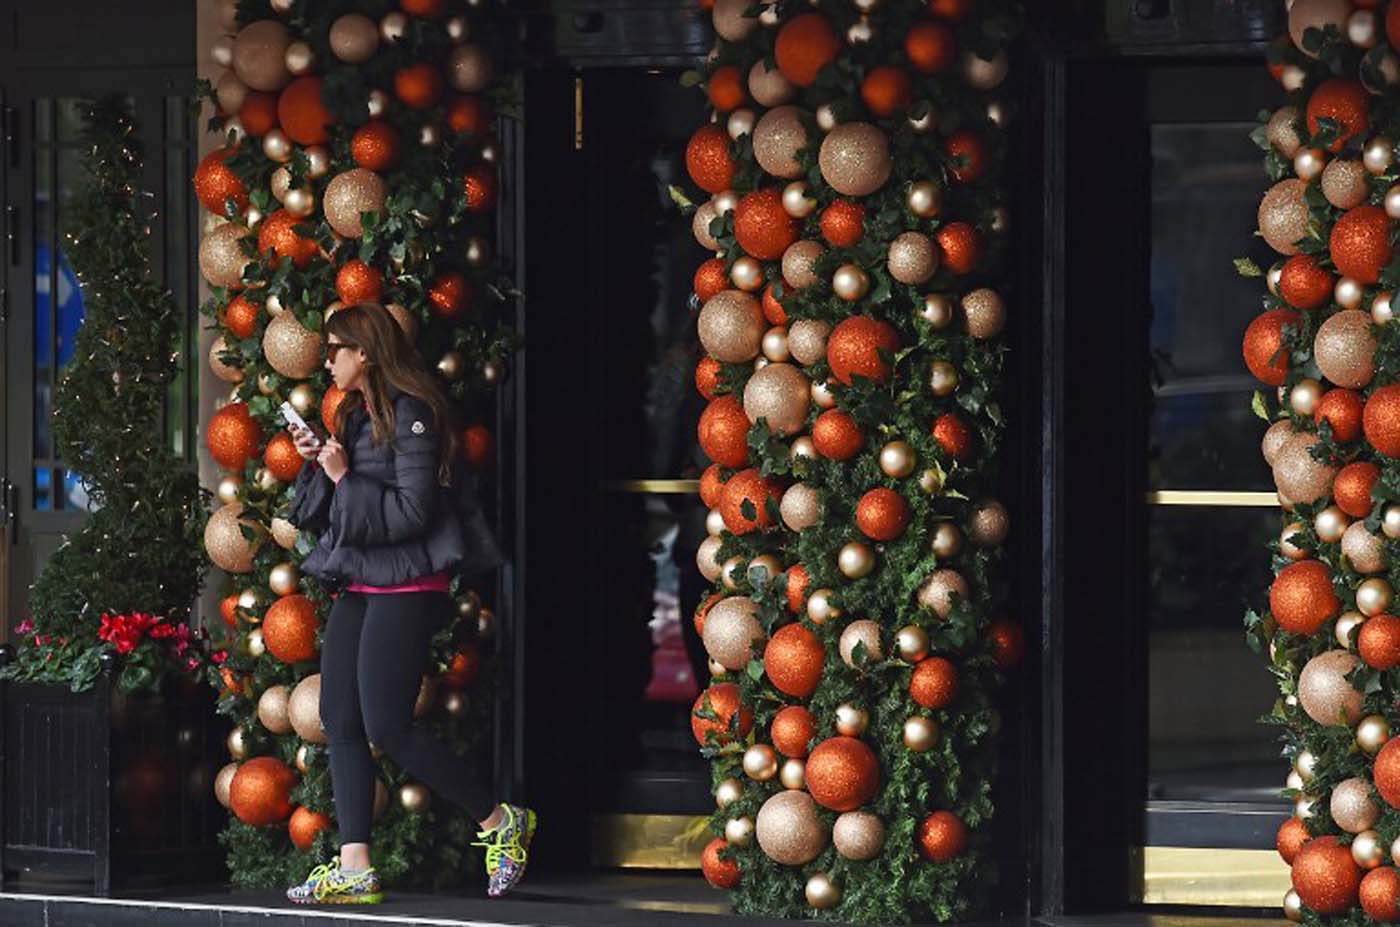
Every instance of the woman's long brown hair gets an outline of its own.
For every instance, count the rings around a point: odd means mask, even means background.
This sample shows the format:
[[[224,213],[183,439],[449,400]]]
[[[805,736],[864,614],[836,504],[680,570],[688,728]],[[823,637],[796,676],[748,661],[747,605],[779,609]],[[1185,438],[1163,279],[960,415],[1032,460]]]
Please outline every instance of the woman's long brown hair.
[[[324,331],[364,350],[367,360],[362,377],[362,390],[350,392],[336,409],[334,432],[343,445],[348,416],[363,405],[371,422],[373,444],[378,445],[392,439],[396,427],[394,406],[390,396],[390,387],[420,399],[432,409],[434,429],[440,437],[438,478],[441,484],[449,485],[459,442],[447,397],[433,374],[428,371],[419,352],[409,343],[398,324],[386,309],[374,303],[359,303],[334,312],[326,322]]]

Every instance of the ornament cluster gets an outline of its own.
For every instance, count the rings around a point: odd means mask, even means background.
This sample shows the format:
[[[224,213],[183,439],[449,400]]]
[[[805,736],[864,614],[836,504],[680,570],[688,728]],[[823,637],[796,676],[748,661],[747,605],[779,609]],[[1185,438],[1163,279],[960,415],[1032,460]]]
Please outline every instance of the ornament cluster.
[[[1285,786],[1294,813],[1278,831],[1277,848],[1293,874],[1283,911],[1295,921],[1337,918],[1394,922],[1400,913],[1400,740],[1392,735],[1400,687],[1400,618],[1393,615],[1400,574],[1400,330],[1394,323],[1393,295],[1400,284],[1400,258],[1394,247],[1400,213],[1400,168],[1395,155],[1400,126],[1400,3],[1377,0],[1294,0],[1289,10],[1289,33],[1269,53],[1270,70],[1288,93],[1287,104],[1263,116],[1255,134],[1273,184],[1258,207],[1259,233],[1281,258],[1265,272],[1242,260],[1241,272],[1265,276],[1264,311],[1248,324],[1243,343],[1244,362],[1253,375],[1277,392],[1255,394],[1255,410],[1270,424],[1261,443],[1283,507],[1279,538],[1270,545],[1275,573],[1265,612],[1246,615],[1247,636],[1258,651],[1267,652],[1282,695],[1267,720],[1279,726],[1292,767]]]
[[[232,389],[204,430],[211,455],[224,471],[203,537],[209,559],[230,577],[222,609],[222,664],[210,676],[220,692],[219,710],[236,722],[227,744],[232,760],[218,775],[214,793],[238,820],[225,835],[236,884],[286,884],[328,855],[333,809],[316,671],[321,627],[330,603],[324,591],[297,568],[316,540],[285,519],[302,461],[276,409],[285,401],[333,431],[336,408],[345,397],[323,371],[322,323],[345,305],[381,305],[436,370],[463,411],[466,463],[480,469],[494,457],[490,391],[506,374],[506,358],[517,342],[508,328],[510,281],[493,257],[502,150],[495,129],[498,111],[510,104],[511,85],[498,77],[500,18],[481,0],[403,0],[391,7],[316,0],[224,3],[219,6],[226,34],[210,50],[225,72],[206,89],[226,144],[203,159],[193,179],[197,196],[208,212],[198,263],[214,294],[204,308],[218,329],[208,363]],[[375,790],[376,854],[387,878],[456,879],[469,831],[451,808],[433,812],[430,792],[384,758]],[[467,695],[489,657],[496,618],[460,577],[452,582],[458,616],[433,641],[434,667],[423,679],[413,716],[457,745],[482,734],[485,704]],[[437,873],[411,862],[427,855],[458,871]]]
[[[734,893],[739,912],[874,922],[966,916],[985,898],[994,872],[986,849],[998,715],[990,700],[1001,670],[1016,664],[1024,645],[998,570],[1009,514],[993,495],[1002,418],[998,402],[1007,307],[1003,263],[1009,219],[1002,180],[1009,109],[1002,93],[1020,10],[999,0],[818,0],[804,5],[703,1],[719,39],[695,83],[703,85],[714,116],[692,136],[685,155],[691,181],[709,196],[693,210],[693,235],[712,255],[695,272],[701,358],[695,385],[708,401],[697,435],[712,464],[699,481],[710,533],[696,553],[699,570],[717,587],[694,615],[714,676],[691,712],[695,740],[713,761],[716,835],[701,858],[707,880]]]

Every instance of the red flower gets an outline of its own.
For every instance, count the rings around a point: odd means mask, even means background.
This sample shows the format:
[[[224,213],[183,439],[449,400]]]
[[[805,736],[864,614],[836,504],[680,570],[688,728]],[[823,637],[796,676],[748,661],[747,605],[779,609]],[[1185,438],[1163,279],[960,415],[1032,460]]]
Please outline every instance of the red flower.
[[[186,671],[191,673],[198,669],[200,665],[199,657],[191,656],[186,659],[185,668]]]
[[[225,650],[220,650],[213,653],[211,656],[213,662],[220,665],[224,664],[228,658],[228,652]]]
[[[30,633],[35,628],[32,619],[26,619],[15,628],[16,633],[22,635]]]

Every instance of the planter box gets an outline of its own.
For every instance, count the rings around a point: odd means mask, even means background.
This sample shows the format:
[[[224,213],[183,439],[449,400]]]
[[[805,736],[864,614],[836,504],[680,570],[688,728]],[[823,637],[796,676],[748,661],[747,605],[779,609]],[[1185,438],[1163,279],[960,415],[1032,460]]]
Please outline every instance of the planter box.
[[[86,884],[99,896],[120,889],[168,884],[223,881],[225,873],[217,835],[228,815],[213,796],[213,780],[223,759],[227,724],[215,715],[213,691],[187,678],[167,677],[159,694],[124,696],[115,689],[115,665],[109,664],[92,690],[76,694],[61,686],[0,682],[0,889]]]

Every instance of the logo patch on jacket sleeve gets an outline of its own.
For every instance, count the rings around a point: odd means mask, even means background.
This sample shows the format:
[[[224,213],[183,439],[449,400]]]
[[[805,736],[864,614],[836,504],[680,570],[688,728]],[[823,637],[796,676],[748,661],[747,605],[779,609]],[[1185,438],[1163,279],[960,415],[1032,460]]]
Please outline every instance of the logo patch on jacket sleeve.
[[[411,430],[414,434],[421,435],[426,431],[426,426],[422,421],[416,420],[411,424]]]

